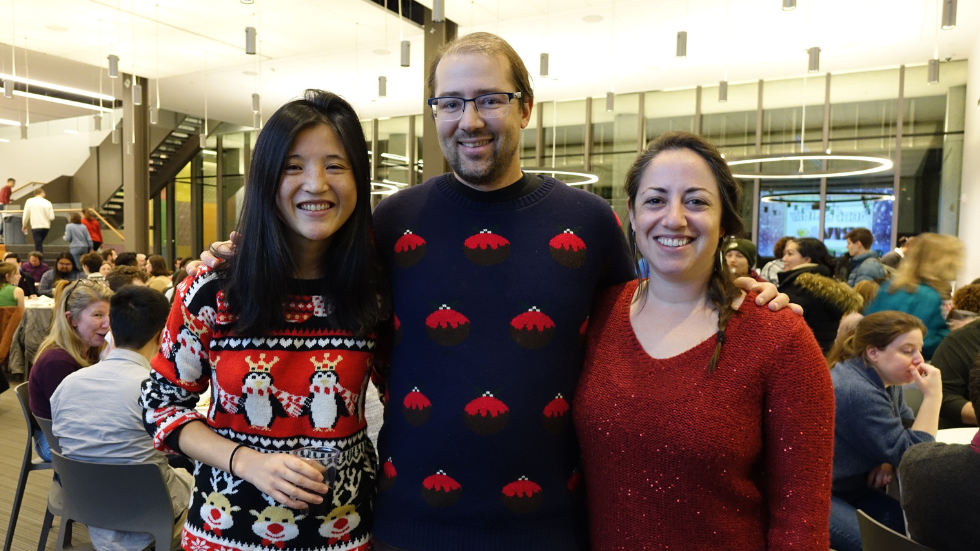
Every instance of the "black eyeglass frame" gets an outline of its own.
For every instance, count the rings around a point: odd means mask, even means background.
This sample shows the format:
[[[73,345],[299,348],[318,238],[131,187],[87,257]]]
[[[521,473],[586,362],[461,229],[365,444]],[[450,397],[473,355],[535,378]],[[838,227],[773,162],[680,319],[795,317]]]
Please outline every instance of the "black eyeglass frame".
[[[466,98],[455,96],[440,96],[427,99],[427,104],[430,108],[434,119],[439,120],[437,113],[437,107],[436,103],[440,100],[449,99],[455,99],[464,102],[459,112],[459,118],[455,119],[443,119],[447,122],[461,119],[466,107],[466,103],[472,102],[477,112],[481,117],[492,118],[497,118],[505,116],[509,111],[498,116],[487,115],[481,112],[476,102],[481,98],[493,95],[506,95],[508,98],[507,105],[510,106],[510,102],[516,99],[521,99],[523,94],[519,91],[514,92],[493,92],[479,95],[473,98]]]

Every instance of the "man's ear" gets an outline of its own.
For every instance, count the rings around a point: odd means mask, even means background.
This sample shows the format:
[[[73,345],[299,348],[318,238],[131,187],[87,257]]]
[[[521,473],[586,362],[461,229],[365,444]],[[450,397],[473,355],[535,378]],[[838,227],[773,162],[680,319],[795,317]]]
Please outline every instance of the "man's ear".
[[[533,99],[531,99],[526,102],[521,101],[522,116],[521,127],[522,129],[526,128],[529,123],[532,110],[533,106]]]

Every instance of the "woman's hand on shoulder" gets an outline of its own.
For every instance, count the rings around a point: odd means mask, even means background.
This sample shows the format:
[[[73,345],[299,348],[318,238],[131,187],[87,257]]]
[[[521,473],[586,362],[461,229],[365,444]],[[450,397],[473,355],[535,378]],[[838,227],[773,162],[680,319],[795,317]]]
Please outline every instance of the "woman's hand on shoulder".
[[[893,479],[894,473],[894,469],[892,465],[887,463],[883,463],[873,469],[869,472],[867,481],[870,488],[882,488],[888,485]]]
[[[759,282],[750,277],[738,277],[734,282],[736,286],[744,291],[757,293],[756,304],[760,306],[768,304],[768,308],[773,311],[777,311],[789,306],[790,310],[798,315],[803,315],[803,308],[799,305],[790,302],[789,296],[784,293],[779,293],[775,285],[768,282]]]
[[[325,468],[315,462],[309,462],[285,453],[276,453],[266,454],[244,447],[234,458],[236,473],[261,491],[287,507],[295,509],[305,509],[310,504],[320,504],[330,487],[323,483]]]
[[[215,242],[211,244],[209,248],[200,254],[200,264],[193,266],[188,265],[185,269],[189,277],[194,277],[202,264],[203,265],[212,268],[216,267],[223,259],[219,257],[227,257],[232,256],[235,252],[236,245],[240,238],[240,234],[233,231],[230,236],[230,240],[222,242]]]

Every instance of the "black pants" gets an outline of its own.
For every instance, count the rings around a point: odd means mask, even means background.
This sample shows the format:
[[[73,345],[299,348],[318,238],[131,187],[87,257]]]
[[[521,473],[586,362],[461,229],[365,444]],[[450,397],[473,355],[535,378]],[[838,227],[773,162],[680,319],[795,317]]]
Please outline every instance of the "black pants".
[[[35,250],[39,252],[43,252],[43,243],[45,239],[49,232],[49,228],[45,228],[43,229],[32,229],[32,235],[34,243]]]

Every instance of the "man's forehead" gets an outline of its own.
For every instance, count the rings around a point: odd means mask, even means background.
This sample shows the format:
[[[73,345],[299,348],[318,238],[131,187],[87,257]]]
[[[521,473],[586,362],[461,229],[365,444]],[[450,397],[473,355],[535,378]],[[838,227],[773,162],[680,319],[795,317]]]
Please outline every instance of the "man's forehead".
[[[460,52],[448,54],[442,58],[436,68],[435,91],[437,95],[446,95],[465,92],[482,93],[500,91],[513,91],[517,84],[513,82],[510,62],[501,54],[486,54],[479,52]],[[486,69],[488,63],[498,70],[490,71],[480,69]],[[475,86],[475,89],[463,90]]]

